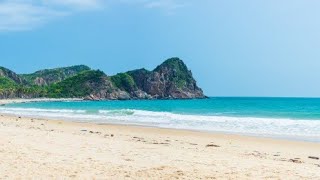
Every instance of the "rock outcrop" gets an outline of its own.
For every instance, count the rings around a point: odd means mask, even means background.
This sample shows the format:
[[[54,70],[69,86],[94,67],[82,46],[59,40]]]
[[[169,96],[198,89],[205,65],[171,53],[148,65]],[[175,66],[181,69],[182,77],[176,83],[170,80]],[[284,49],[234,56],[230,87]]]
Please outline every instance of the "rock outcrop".
[[[180,99],[201,98],[205,98],[202,90],[198,87],[196,82],[192,75],[192,73],[187,67],[181,59],[177,58],[172,58],[167,60],[162,64],[152,71],[150,71],[143,69],[127,72],[134,80],[139,90],[146,92],[150,96],[155,99]]]
[[[109,84],[108,88],[112,88],[113,89],[112,93],[107,93],[107,91],[102,91],[103,93],[99,92],[98,95],[92,94],[88,97],[92,97],[89,99],[158,99],[183,99],[206,98],[202,90],[198,87],[196,82],[192,75],[192,73],[181,59],[177,58],[172,58],[167,60],[162,64],[152,71],[149,71],[145,69],[141,69],[118,74],[109,78],[113,84],[107,83]]]

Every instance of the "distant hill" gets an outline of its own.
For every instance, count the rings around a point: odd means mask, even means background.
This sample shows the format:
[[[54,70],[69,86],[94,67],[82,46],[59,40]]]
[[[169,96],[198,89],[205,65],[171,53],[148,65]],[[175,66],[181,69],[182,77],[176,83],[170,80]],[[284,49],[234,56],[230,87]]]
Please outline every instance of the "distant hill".
[[[29,85],[27,81],[21,76],[6,68],[2,67],[0,67],[0,97],[1,99],[12,98],[32,98],[41,97],[46,93],[45,89],[42,88],[37,86]]]
[[[27,98],[40,97],[63,98],[83,98],[89,100],[102,100],[106,99],[113,100],[144,99],[181,99],[206,98],[202,91],[198,86],[190,71],[182,60],[178,58],[172,58],[167,60],[152,71],[144,69],[140,69],[117,74],[113,76],[108,76],[103,72],[99,70],[92,70],[87,66],[81,65],[61,68],[41,70],[31,74],[27,74],[19,75],[5,68],[0,68],[0,98]]]
[[[30,84],[32,84],[42,86],[50,85],[54,83],[62,81],[79,73],[85,71],[89,70],[91,69],[87,66],[83,65],[78,65],[76,66],[67,67],[61,68],[49,69],[41,70],[31,74],[22,74],[21,77],[22,77]]]
[[[26,80],[22,77],[14,72],[6,68],[2,67],[0,67],[0,77],[5,78],[12,81],[17,84],[27,84]]]

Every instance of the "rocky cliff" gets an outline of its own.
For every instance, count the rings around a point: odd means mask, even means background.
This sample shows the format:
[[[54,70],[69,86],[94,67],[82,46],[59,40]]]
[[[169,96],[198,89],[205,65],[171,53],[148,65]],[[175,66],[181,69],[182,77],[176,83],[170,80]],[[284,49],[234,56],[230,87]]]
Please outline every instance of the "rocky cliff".
[[[103,72],[99,70],[91,70],[86,66],[76,66],[38,71],[32,74],[25,74],[20,76],[9,70],[5,69],[6,71],[0,69],[0,78],[2,74],[0,81],[0,98],[11,98],[22,97],[26,98],[39,97],[64,98],[83,98],[89,100],[102,100],[106,99],[113,100],[144,99],[183,99],[206,98],[202,91],[198,86],[190,71],[181,59],[177,58],[172,58],[167,60],[152,71],[141,69],[130,71],[112,76],[108,76]]]
[[[152,71],[149,71],[145,69],[141,69],[118,74],[107,79],[111,81],[112,85],[109,85],[109,89],[111,87],[116,90],[117,93],[109,94],[100,96],[106,91],[103,91],[103,93],[98,93],[98,96],[91,92],[90,99],[101,99],[101,97],[107,97],[107,99],[175,99],[185,99],[202,98],[206,98],[202,90],[198,87],[196,82],[192,75],[192,73],[181,59],[177,58],[172,58],[167,60]]]
[[[172,58],[167,60],[162,64],[152,71],[150,71],[143,69],[127,72],[133,78],[135,83],[139,90],[145,92],[153,98],[156,99],[180,99],[201,98],[205,98],[202,90],[198,87],[196,82],[192,75],[192,73],[187,67],[181,59],[177,58]]]

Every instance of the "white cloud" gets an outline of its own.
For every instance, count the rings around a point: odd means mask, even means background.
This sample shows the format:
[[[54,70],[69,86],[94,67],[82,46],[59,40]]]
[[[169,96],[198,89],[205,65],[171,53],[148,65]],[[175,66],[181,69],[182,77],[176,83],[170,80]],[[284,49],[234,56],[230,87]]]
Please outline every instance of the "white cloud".
[[[115,4],[122,4],[133,5],[149,9],[163,9],[166,13],[171,14],[177,9],[185,5],[185,1],[179,0],[0,0],[0,32],[7,31],[18,31],[32,29],[48,22],[57,18],[85,11],[95,10],[103,8],[106,4],[110,5]]]
[[[29,29],[57,16],[61,16],[65,15],[65,12],[61,12],[49,9],[49,8],[26,3],[10,2],[3,2],[5,3],[0,3],[0,31],[22,30]]]
[[[96,9],[100,7],[100,0],[5,0],[0,2],[0,32],[7,31],[14,31],[27,30],[44,24],[51,20],[55,19],[62,16],[66,16],[80,11]]]
[[[176,9],[186,6],[188,0],[117,0],[120,1],[122,3],[137,5],[145,8],[152,9],[160,9],[165,11],[169,13],[173,13]]]

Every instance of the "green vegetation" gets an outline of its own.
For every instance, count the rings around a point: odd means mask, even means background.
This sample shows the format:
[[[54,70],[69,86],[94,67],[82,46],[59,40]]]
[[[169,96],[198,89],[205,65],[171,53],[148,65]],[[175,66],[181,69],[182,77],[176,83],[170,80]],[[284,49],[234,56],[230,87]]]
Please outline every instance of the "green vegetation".
[[[127,73],[120,73],[111,77],[111,82],[112,80],[113,85],[122,90],[129,92],[136,90],[137,88],[136,84],[133,78]]]
[[[187,83],[186,80],[180,79],[179,80],[175,80],[177,87],[181,89],[181,88],[185,87]]]
[[[14,81],[5,77],[0,77],[0,96],[8,95],[13,94],[20,96],[24,95],[25,96],[36,97],[40,97],[45,96],[46,92],[47,91],[43,88],[38,86],[26,86],[15,83]]]
[[[45,88],[38,86],[33,85],[31,86],[25,86],[19,85],[16,89],[16,93],[22,95],[22,96],[24,95],[30,97],[44,97],[46,96],[46,92],[47,92]]]
[[[88,70],[80,73],[78,75],[65,79],[65,80],[58,83],[52,85],[47,88],[47,96],[53,98],[61,98],[74,97],[72,98],[79,97],[84,97],[88,95],[92,92],[98,90],[95,88],[103,84],[103,78],[106,78],[106,75],[101,71]]]
[[[0,77],[0,90],[7,89],[12,89],[16,87],[17,85],[14,81],[8,78],[4,77]]]
[[[83,65],[76,65],[78,66],[74,66],[62,68],[49,69],[41,70],[31,74],[22,74],[21,77],[22,77],[30,84],[34,84],[43,86],[44,85],[48,85],[59,82],[63,80],[73,76],[79,73],[90,70],[91,69],[87,66]],[[37,78],[39,78],[43,79],[43,82],[36,82]]]
[[[164,70],[165,68],[170,69],[172,69],[174,72],[172,77],[170,77],[170,81],[174,82],[179,89],[180,87],[180,89],[184,87],[189,83],[191,82],[193,78],[190,72],[187,67],[181,59],[177,58],[171,58],[167,60],[164,63],[157,67],[154,71],[159,71],[157,72]]]
[[[6,68],[2,67],[0,67],[0,77],[4,77],[14,82],[15,83],[19,84],[23,84],[26,85],[27,83],[23,78],[12,71]]]
[[[101,71],[94,71],[90,70],[82,72],[75,76],[66,79],[60,82],[49,86],[25,85],[20,85],[16,83],[12,80],[8,78],[4,77],[0,77],[0,96],[10,95],[13,94],[19,97],[25,96],[26,97],[47,97],[56,98],[79,97],[84,97],[88,95],[96,89],[93,88],[101,84],[101,79],[107,76]]]
[[[48,86],[30,85],[25,85],[19,84],[9,78],[4,76],[0,76],[0,97],[5,98],[9,96],[18,97],[47,97],[56,98],[79,97],[83,97],[88,95],[95,90],[94,87],[98,86],[101,82],[102,77],[103,78],[107,76],[101,71],[86,70],[88,71],[82,71],[76,75],[66,79],[60,82],[52,84]],[[60,75],[63,68],[52,70],[47,70],[39,71],[33,74],[29,75],[24,75],[24,77],[35,78],[34,74],[40,75],[40,71],[44,76],[50,75],[52,77],[57,77]],[[79,70],[86,69],[86,66],[81,67],[79,66],[74,66],[75,70]],[[57,74],[53,73],[56,72]]]

